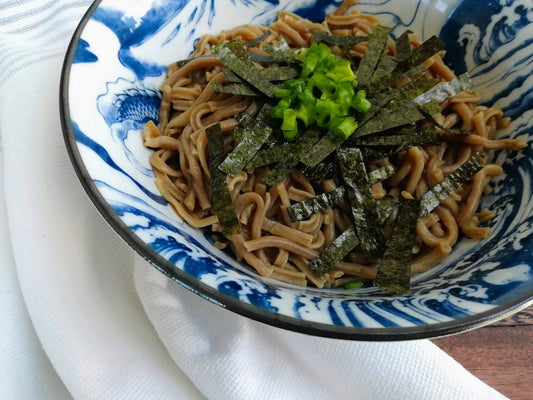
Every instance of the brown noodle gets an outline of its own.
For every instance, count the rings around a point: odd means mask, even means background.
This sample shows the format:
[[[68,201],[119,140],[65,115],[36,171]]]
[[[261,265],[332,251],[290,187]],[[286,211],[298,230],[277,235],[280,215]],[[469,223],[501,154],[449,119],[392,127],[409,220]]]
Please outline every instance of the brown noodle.
[[[143,135],[145,146],[156,149],[151,158],[157,188],[181,218],[195,228],[211,227],[214,233],[219,231],[218,220],[211,210],[209,195],[208,144],[204,128],[220,122],[226,144],[235,146],[232,131],[237,125],[236,114],[245,111],[255,116],[259,109],[251,98],[217,93],[207,84],[211,81],[223,81],[222,66],[216,58],[209,56],[215,44],[237,38],[247,41],[260,37],[268,28],[273,34],[249,50],[263,55],[262,44],[284,39],[295,48],[308,47],[312,42],[311,29],[324,31],[337,35],[368,35],[379,22],[376,18],[350,9],[354,1],[347,0],[321,24],[314,23],[288,12],[281,11],[277,20],[268,27],[249,25],[240,26],[216,36],[206,35],[200,39],[193,56],[205,55],[181,66],[174,64],[169,67],[167,77],[161,88],[163,94],[158,125],[148,123]],[[361,254],[351,253],[330,272],[322,276],[314,275],[307,263],[349,226],[350,220],[343,209],[328,209],[298,223],[291,223],[286,210],[289,205],[313,196],[316,190],[300,172],[294,169],[284,181],[271,188],[261,182],[267,168],[239,172],[237,176],[229,178],[228,183],[243,231],[229,240],[218,235],[215,244],[220,248],[230,248],[239,261],[244,260],[262,276],[301,285],[311,284],[318,287],[336,287],[353,280],[374,278],[377,270],[377,260],[366,260]],[[393,158],[381,160],[367,166],[370,170],[392,162],[397,173],[385,181],[374,185],[373,192],[376,199],[388,195],[420,198],[423,194],[466,161],[473,154],[480,151],[487,155],[489,150],[524,148],[524,142],[511,139],[494,139],[497,130],[508,126],[510,122],[497,107],[488,108],[478,105],[479,95],[472,92],[463,92],[441,104],[441,112],[434,118],[445,128],[458,127],[471,131],[471,135],[456,135],[439,132],[444,140],[440,146],[416,146]],[[479,239],[488,236],[488,229],[478,226],[493,216],[487,209],[476,213],[482,194],[487,191],[490,178],[502,174],[502,168],[488,163],[474,178],[472,183],[460,189],[417,223],[412,273],[424,272],[449,255],[461,232],[471,238]],[[443,54],[437,54],[424,63],[428,73],[446,82],[456,76],[442,61]],[[349,49],[352,57],[363,57],[367,43],[360,43]],[[333,179],[321,182],[321,190],[330,191],[336,187]],[[395,55],[395,43],[389,39],[388,53]],[[410,34],[411,45],[416,48],[421,42]],[[332,46],[334,54],[342,55],[342,49]],[[385,225],[385,233],[390,235],[390,226]]]

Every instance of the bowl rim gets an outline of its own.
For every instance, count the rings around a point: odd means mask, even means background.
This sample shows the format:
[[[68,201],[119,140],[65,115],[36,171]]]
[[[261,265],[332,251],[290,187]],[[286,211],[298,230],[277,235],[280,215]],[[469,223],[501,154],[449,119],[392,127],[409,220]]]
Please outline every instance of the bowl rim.
[[[487,311],[439,323],[410,327],[385,327],[375,328],[342,326],[304,320],[280,314],[249,304],[217,290],[198,280],[163,257],[137,236],[120,218],[98,190],[86,167],[78,147],[70,116],[69,86],[71,69],[80,38],[88,22],[103,0],[95,0],[84,14],[70,40],[63,62],[60,79],[59,96],[60,117],[64,141],[70,161],[82,186],[92,203],[107,222],[129,246],[159,271],[175,282],[214,304],[243,316],[262,323],[291,331],[315,336],[338,339],[368,341],[397,341],[435,338],[464,332],[482,327],[507,317],[533,304],[533,293],[525,293],[517,298],[505,302]]]

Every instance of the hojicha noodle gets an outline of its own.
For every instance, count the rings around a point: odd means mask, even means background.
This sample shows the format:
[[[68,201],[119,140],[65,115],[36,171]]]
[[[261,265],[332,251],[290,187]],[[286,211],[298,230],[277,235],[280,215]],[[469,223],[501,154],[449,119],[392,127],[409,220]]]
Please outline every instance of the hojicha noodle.
[[[156,149],[151,158],[157,188],[182,219],[195,228],[210,228],[215,233],[219,231],[218,219],[212,210],[209,193],[208,143],[205,128],[219,123],[227,146],[236,146],[232,131],[238,124],[235,117],[243,111],[255,116],[260,109],[252,97],[230,95],[214,91],[208,82],[224,80],[221,63],[210,53],[216,44],[238,38],[246,42],[263,35],[268,28],[272,33],[248,51],[264,54],[261,46],[266,42],[273,43],[283,38],[293,48],[309,47],[313,40],[311,30],[323,31],[336,35],[367,36],[379,22],[376,18],[351,9],[352,1],[346,1],[321,23],[315,23],[288,12],[281,11],[277,20],[268,26],[245,25],[223,32],[218,36],[206,35],[199,40],[193,56],[204,55],[182,65],[174,64],[169,67],[167,77],[161,88],[163,94],[158,125],[148,123],[143,135],[145,146]],[[322,287],[336,287],[357,279],[373,279],[377,271],[377,260],[369,260],[355,251],[349,254],[332,271],[318,277],[307,264],[350,225],[349,217],[342,208],[331,208],[315,214],[305,221],[291,223],[286,210],[289,205],[314,196],[316,189],[303,174],[294,169],[280,184],[270,188],[261,181],[267,172],[265,167],[241,172],[227,181],[242,231],[229,239],[216,234],[215,245],[221,248],[230,248],[239,262],[245,260],[260,275],[295,284]],[[441,145],[416,146],[391,158],[377,161],[367,165],[368,171],[392,162],[396,173],[383,182],[374,184],[372,191],[376,199],[386,196],[419,198],[459,167],[475,153],[480,152],[487,158],[488,150],[523,148],[525,143],[511,139],[494,139],[498,129],[508,127],[509,121],[498,108],[477,105],[481,97],[476,93],[467,90],[441,103],[441,112],[434,117],[443,129],[457,127],[470,131],[471,135],[455,135],[436,129],[444,140]],[[418,221],[411,272],[420,274],[441,261],[449,254],[461,233],[475,239],[485,238],[489,233],[489,229],[479,226],[494,216],[489,210],[478,211],[480,198],[489,189],[488,184],[491,178],[502,174],[501,166],[487,163],[474,177],[471,183],[457,190],[430,213]],[[436,54],[423,64],[430,75],[449,82],[456,76],[442,61],[443,54]],[[352,46],[349,51],[352,57],[361,59],[366,49],[366,41]],[[320,191],[332,191],[337,183],[331,179],[320,182]],[[394,40],[388,39],[387,52],[393,56],[396,51]],[[421,43],[414,35],[410,35],[411,46],[415,48]],[[332,46],[332,53],[343,56],[343,48]],[[390,235],[390,227],[384,226],[385,236]]]

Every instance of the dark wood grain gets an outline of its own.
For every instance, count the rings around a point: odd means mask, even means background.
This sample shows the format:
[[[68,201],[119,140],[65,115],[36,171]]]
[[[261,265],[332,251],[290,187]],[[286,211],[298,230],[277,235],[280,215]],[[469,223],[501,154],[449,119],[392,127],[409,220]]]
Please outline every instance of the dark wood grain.
[[[456,335],[433,340],[433,342],[449,354],[473,374],[512,400],[529,400],[533,398],[533,306],[523,311],[486,327]]]

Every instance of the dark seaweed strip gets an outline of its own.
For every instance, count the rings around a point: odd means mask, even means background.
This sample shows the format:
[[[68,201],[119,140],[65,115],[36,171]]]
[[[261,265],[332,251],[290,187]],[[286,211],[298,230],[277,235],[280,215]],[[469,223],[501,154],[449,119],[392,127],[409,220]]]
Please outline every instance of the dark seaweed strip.
[[[211,82],[213,90],[218,92],[236,95],[249,96],[262,96],[262,94],[251,86],[245,82],[237,83],[229,83],[225,84],[218,82]]]
[[[422,65],[418,65],[414,67],[405,72],[399,74],[396,72],[394,72],[394,77],[397,78],[411,78],[427,74],[428,70]]]
[[[238,83],[242,83],[243,81],[239,76],[227,68],[223,70],[223,75],[225,80],[229,82]]]
[[[381,199],[377,200],[377,212],[379,220],[378,219],[380,225],[383,225],[386,220],[398,208],[399,200],[394,197],[390,196],[386,196]]]
[[[404,85],[396,89],[391,89],[392,100],[394,101],[396,107],[400,107],[406,105],[410,106],[410,102],[426,93],[434,88],[439,82],[439,80],[425,75],[421,75],[412,80]]]
[[[294,63],[295,61],[294,55],[295,55],[294,51],[290,47],[285,40],[281,40],[273,44],[267,44],[269,43],[263,45],[263,49],[268,55],[271,59],[271,62],[275,62]]]
[[[422,75],[417,77],[401,87],[388,89],[376,95],[370,101],[380,107],[374,112],[375,116],[379,118],[381,114],[387,114],[397,110],[407,105],[419,96],[434,87],[439,81],[426,75]],[[367,117],[360,125],[363,125],[366,120],[371,119]]]
[[[409,30],[405,30],[398,38],[396,42],[396,58],[399,60],[404,60],[408,58],[411,54],[411,46],[409,38],[409,34],[413,33]]]
[[[330,131],[317,142],[307,153],[303,153],[300,161],[307,166],[312,167],[316,166],[343,144],[346,140],[342,138],[334,133]]]
[[[386,48],[387,39],[390,32],[390,28],[379,25],[374,28],[373,32],[369,35],[368,40],[367,48],[356,72],[356,78],[359,84],[363,87],[369,85],[379,60]]]
[[[318,140],[319,135],[319,131],[311,129],[309,129],[304,134],[299,136],[296,140],[293,152],[289,153],[270,170],[264,178],[263,182],[268,185],[273,187],[284,179],[293,168],[297,166],[302,155],[307,153],[315,145]]]
[[[270,30],[267,30],[260,36],[249,41],[244,44],[247,47],[251,47],[255,46],[259,44],[268,38],[272,33]]]
[[[439,81],[424,75],[422,75],[402,86],[398,88],[388,89],[373,95],[369,99],[372,105],[371,109],[366,113],[364,117],[360,122],[360,127],[362,127],[366,122],[375,118],[381,118],[381,115],[390,113],[401,108],[420,95],[431,89]]]
[[[209,154],[208,165],[210,173],[210,195],[212,204],[213,212],[217,215],[222,233],[227,237],[240,232],[240,226],[227,184],[227,175],[219,169],[219,166],[226,156],[224,149],[223,139],[220,125],[218,124],[205,128],[209,146],[208,153]]]
[[[415,104],[422,105],[431,102],[441,103],[446,100],[472,87],[472,82],[470,76],[466,73],[448,82],[435,86],[431,89],[415,98],[412,102]]]
[[[252,169],[267,166],[271,164],[276,163],[282,160],[284,155],[287,148],[291,144],[280,144],[270,147],[264,148],[258,151],[252,158],[246,166],[246,169]]]
[[[287,155],[293,152],[297,147],[299,143],[289,142],[284,143],[277,143],[271,147],[267,147],[262,149],[257,152],[246,166],[246,169],[250,169],[257,168],[265,166],[282,161]]]
[[[320,194],[300,202],[294,204],[287,208],[287,210],[290,220],[293,222],[304,220],[308,218],[313,214],[333,207],[345,201],[345,189],[341,186],[331,191]]]
[[[261,147],[272,133],[272,128],[260,120],[256,120],[256,126],[252,128],[250,127],[244,128],[244,134],[241,141],[225,159],[219,167],[223,171],[229,175],[234,176],[244,169],[247,164]]]
[[[336,159],[332,161],[325,160],[314,167],[304,166],[300,167],[300,172],[307,177],[310,181],[315,182],[319,182],[325,179],[334,178],[332,177],[338,176],[339,170],[339,165]]]
[[[433,116],[437,114],[441,111],[440,107],[440,103],[436,101],[431,101],[429,102],[421,105],[417,105],[417,108],[420,113],[424,116],[428,115]]]
[[[275,87],[272,83],[261,78],[260,74],[258,73],[259,69],[254,65],[241,41],[237,40],[233,40],[222,45],[217,46],[214,51],[215,55],[225,67],[229,69],[258,90],[269,97],[273,97],[274,93]]]
[[[354,140],[359,137],[387,130],[419,121],[425,118],[417,108],[405,107],[390,113],[377,115],[354,132],[350,139]]]
[[[263,63],[275,63],[284,62],[276,59],[272,57],[273,56],[258,54],[254,53],[250,53],[250,57],[254,62]]]
[[[244,127],[253,129],[257,126],[258,122],[261,124],[265,124],[271,127],[275,127],[274,120],[271,116],[272,109],[272,105],[265,103],[258,102],[258,105],[261,107],[259,112],[255,118],[246,112],[242,112],[237,115],[236,118],[240,125]]]
[[[403,59],[399,62],[395,71],[396,74],[404,73],[418,66],[437,53],[445,49],[444,43],[436,36],[432,36],[424,42],[418,47],[413,50],[407,58]]]
[[[330,244],[320,251],[319,256],[309,262],[310,269],[316,274],[320,276],[329,271],[334,267],[351,251],[359,244],[359,242],[354,225],[351,225]]]
[[[436,127],[445,132],[451,134],[468,135],[472,134],[472,132],[461,128],[447,128],[438,123],[434,118],[433,115],[429,114],[422,109],[419,108],[419,110],[424,116],[426,120]]]
[[[385,246],[385,241],[381,227],[378,223],[378,218],[376,202],[373,196],[361,151],[357,148],[346,148],[337,150],[337,153],[350,204],[355,227],[364,254],[370,257],[375,257],[379,256],[383,253]]]
[[[361,147],[360,149],[363,155],[365,162],[369,162],[379,160],[384,158],[389,157],[400,152],[408,149],[408,146],[383,146]]]
[[[483,166],[483,160],[479,154],[475,154],[451,174],[445,177],[442,182],[436,185],[423,195],[420,202],[421,202],[419,218],[423,217],[434,210],[440,203],[461,187],[469,183],[475,174],[481,170]]]
[[[249,53],[241,39],[235,39],[229,41],[221,46],[228,48],[235,56],[249,67],[254,67],[253,61],[250,59]]]
[[[368,99],[371,104],[370,110],[360,119],[359,123],[359,127],[363,126],[366,122],[370,120],[392,101],[393,97],[390,91],[377,93],[368,92]]]
[[[242,141],[246,133],[246,131],[247,129],[241,126],[238,126],[234,128],[233,133],[234,139],[237,143]]]
[[[412,247],[416,232],[416,227],[420,206],[419,200],[413,199],[405,199],[401,198],[399,206],[398,215],[394,225],[392,234],[382,258],[379,267],[374,283],[379,288],[392,294],[404,294],[408,292],[410,288],[410,275],[412,255]]]
[[[350,144],[361,146],[398,146],[407,145],[410,147],[416,145],[437,145],[441,143],[440,135],[431,129],[417,127],[416,125],[409,125],[398,130],[393,129],[391,134],[385,132],[381,135],[368,135],[354,139]]]
[[[368,41],[368,37],[364,36],[346,36],[332,35],[327,32],[322,31],[312,30],[313,40],[315,42],[321,42],[333,45],[345,46],[346,45],[355,45],[364,42]]]
[[[233,132],[234,138],[236,142],[241,142],[244,138],[245,135],[249,129],[253,130],[256,124],[256,119],[249,114],[245,112],[240,112],[236,117],[237,121],[240,122],[238,126],[234,128]],[[266,105],[262,107],[259,116],[258,114],[257,119],[264,120],[264,111],[267,107]],[[270,110],[269,106],[267,110]]]
[[[299,76],[300,72],[300,69],[295,67],[289,66],[283,66],[279,67],[269,67],[258,71],[263,80],[271,81],[283,81],[293,79]]]
[[[385,166],[375,170],[369,172],[368,175],[368,180],[370,185],[380,182],[386,179],[391,176],[395,173],[395,168],[391,165],[389,164]]]
[[[280,67],[274,66],[261,69],[257,69],[257,73],[261,79],[268,81],[283,81],[296,78],[300,74],[300,70],[298,68],[291,66],[282,66]],[[226,68],[223,72],[224,77],[228,82],[237,83],[243,83],[243,81],[237,74]]]
[[[211,55],[199,55],[201,56],[193,57],[177,61],[176,64],[179,67],[181,67],[189,63],[190,62],[200,58],[213,58],[213,56]]]
[[[397,65],[398,61],[391,56],[384,53],[381,60],[377,66],[375,71],[368,86],[368,91],[379,91],[387,87],[392,83],[393,79],[392,73]]]

